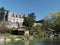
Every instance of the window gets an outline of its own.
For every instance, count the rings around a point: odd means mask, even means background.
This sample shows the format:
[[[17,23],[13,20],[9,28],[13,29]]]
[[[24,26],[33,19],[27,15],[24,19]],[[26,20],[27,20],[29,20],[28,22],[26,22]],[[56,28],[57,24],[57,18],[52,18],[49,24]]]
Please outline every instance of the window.
[[[21,15],[19,15],[19,18],[21,18]]]
[[[14,14],[13,12],[13,16],[14,18]]]
[[[19,20],[22,21],[22,19]]]
[[[22,16],[21,14],[21,18],[24,18],[23,14]]]
[[[18,17],[16,14],[16,19]]]

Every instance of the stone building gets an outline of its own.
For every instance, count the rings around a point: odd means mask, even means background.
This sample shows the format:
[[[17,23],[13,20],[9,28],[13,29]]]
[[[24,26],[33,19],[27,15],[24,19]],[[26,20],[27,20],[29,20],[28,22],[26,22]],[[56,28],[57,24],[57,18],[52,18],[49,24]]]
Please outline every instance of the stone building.
[[[15,27],[16,28],[25,27],[23,26],[24,18],[24,14],[13,13],[13,12],[8,11],[6,15],[5,14],[5,19],[4,19],[6,22],[6,27],[10,28],[9,27],[11,28]]]

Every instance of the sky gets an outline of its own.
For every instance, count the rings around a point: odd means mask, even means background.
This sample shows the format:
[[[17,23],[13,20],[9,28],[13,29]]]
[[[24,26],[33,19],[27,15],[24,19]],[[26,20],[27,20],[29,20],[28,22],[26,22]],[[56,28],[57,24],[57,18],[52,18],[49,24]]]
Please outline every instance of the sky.
[[[22,14],[22,13],[26,15],[30,14],[30,13],[34,12],[36,17],[36,20],[40,20],[44,18],[45,16],[49,16],[52,12],[60,12],[60,0],[0,0],[0,8],[3,7],[7,10],[11,10],[9,11],[14,12]]]

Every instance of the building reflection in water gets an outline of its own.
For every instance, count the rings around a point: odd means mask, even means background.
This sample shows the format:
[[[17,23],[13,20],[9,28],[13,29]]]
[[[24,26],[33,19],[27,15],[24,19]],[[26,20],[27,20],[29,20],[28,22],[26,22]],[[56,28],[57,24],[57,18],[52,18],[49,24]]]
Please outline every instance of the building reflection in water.
[[[29,40],[24,40],[24,45],[29,45]]]

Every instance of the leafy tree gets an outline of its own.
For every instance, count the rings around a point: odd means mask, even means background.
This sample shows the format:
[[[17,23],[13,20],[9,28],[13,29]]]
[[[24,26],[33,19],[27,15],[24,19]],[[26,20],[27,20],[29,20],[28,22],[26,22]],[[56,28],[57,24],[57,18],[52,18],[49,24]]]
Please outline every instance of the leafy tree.
[[[32,13],[28,14],[28,17],[34,20],[35,20],[36,16],[35,17],[35,13]]]
[[[57,13],[53,13],[51,14],[52,18],[51,17],[52,21],[52,28],[56,30],[58,32],[60,32],[59,28],[60,30],[60,12],[55,12]]]
[[[57,32],[60,32],[59,28],[60,30],[60,12],[55,12],[57,13],[53,13],[52,12],[51,17],[46,17],[42,20],[44,20],[43,23],[43,28],[45,29],[49,28],[53,29]]]
[[[24,21],[23,25],[24,25],[30,30],[33,25],[35,20],[35,16],[34,13],[31,13],[30,15],[29,13],[27,17],[24,17]]]
[[[27,27],[29,28],[32,27],[33,23],[34,23],[32,19],[28,17],[25,17],[24,19],[24,23],[23,24]]]
[[[49,26],[50,28],[50,19],[47,15],[43,20],[42,18],[42,24],[43,22],[42,29],[46,30],[44,29],[47,29]]]

